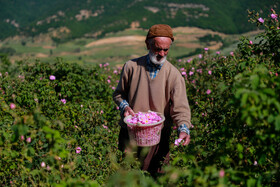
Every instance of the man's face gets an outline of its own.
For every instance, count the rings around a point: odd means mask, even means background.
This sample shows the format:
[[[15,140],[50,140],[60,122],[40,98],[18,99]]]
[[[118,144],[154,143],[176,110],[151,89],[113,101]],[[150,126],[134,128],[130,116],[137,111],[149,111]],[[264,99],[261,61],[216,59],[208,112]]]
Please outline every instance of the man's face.
[[[169,51],[170,46],[172,42],[172,40],[170,38],[166,37],[155,37],[154,40],[155,41],[151,43],[153,44],[148,44],[149,53],[151,61],[155,64],[161,64],[165,62],[167,55]]]

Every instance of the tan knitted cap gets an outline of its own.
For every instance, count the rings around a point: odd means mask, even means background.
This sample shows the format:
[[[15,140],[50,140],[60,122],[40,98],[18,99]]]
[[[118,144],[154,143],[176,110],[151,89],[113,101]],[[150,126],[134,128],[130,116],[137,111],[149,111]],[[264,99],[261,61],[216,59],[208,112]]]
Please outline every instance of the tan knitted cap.
[[[171,38],[172,41],[174,41],[174,39],[172,29],[169,25],[163,24],[156,24],[158,25],[153,25],[149,30],[147,34],[146,41],[151,38],[158,37],[167,37]]]

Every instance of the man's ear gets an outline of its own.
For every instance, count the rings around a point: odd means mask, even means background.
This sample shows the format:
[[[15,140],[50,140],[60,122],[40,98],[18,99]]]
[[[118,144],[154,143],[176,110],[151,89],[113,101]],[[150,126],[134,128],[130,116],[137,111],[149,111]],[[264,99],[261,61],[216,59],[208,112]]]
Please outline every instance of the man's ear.
[[[146,46],[148,51],[149,49],[150,51],[150,44],[147,39],[146,41],[145,39]]]

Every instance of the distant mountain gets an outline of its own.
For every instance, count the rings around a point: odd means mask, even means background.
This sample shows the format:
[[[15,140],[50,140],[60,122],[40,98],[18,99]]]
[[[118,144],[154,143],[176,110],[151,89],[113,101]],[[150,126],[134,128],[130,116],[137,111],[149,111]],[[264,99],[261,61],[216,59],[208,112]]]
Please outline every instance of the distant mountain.
[[[269,13],[270,9],[279,6],[279,0],[272,1],[256,0],[160,0],[78,0],[4,0],[0,0],[0,40],[10,36],[18,35],[35,36],[44,33],[53,32],[52,38],[58,42],[81,37],[90,37],[99,38],[110,32],[115,32],[123,30],[127,28],[142,28],[147,29],[152,25],[158,23],[163,23],[171,25],[172,27],[187,26],[193,26],[201,28],[209,29],[229,34],[242,33],[252,30],[254,27],[248,23],[247,14],[247,10],[254,10],[258,11],[265,16]]]

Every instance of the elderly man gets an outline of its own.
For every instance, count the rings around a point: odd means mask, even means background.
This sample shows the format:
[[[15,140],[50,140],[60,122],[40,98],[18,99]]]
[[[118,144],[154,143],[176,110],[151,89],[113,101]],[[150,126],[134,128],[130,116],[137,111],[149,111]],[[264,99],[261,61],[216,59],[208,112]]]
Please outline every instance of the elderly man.
[[[113,95],[113,99],[120,109],[122,118],[120,122],[121,128],[119,136],[119,150],[124,151],[129,141],[128,131],[123,121],[123,117],[140,112],[155,111],[164,114],[165,118],[164,126],[161,132],[161,139],[159,144],[149,147],[149,151],[142,161],[142,169],[154,174],[162,171],[161,167],[163,163],[168,163],[169,159],[169,143],[171,131],[171,127],[174,123],[178,128],[179,138],[183,140],[181,145],[188,145],[190,141],[190,131],[189,133],[191,115],[186,93],[185,81],[178,70],[166,59],[170,47],[174,39],[172,30],[169,25],[160,24],[154,25],[149,29],[145,42],[150,54],[126,62],[123,67],[119,83]],[[138,147],[138,151],[142,150]]]

